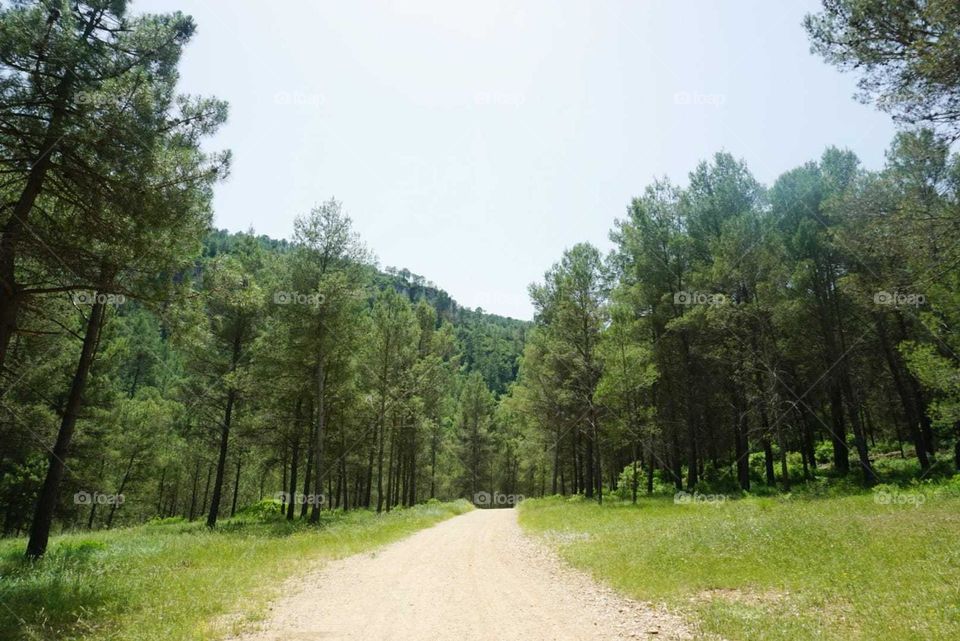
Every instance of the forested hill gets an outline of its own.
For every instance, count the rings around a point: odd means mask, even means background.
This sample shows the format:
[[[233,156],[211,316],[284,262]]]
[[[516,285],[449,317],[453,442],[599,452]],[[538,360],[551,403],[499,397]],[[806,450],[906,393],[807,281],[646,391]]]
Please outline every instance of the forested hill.
[[[407,270],[379,270],[338,202],[331,200],[296,218],[292,242],[246,233],[198,230],[191,245],[184,245],[166,273],[178,275],[143,283],[125,272],[109,285],[34,296],[39,304],[21,314],[20,333],[9,354],[19,373],[4,387],[6,413],[0,423],[0,519],[6,536],[31,532],[31,554],[42,554],[50,527],[108,528],[155,518],[205,519],[209,524],[279,495],[286,517],[318,520],[321,508],[389,510],[431,499],[473,495],[482,484],[513,485],[518,468],[516,437],[507,421],[494,422],[494,408],[516,377],[529,323],[459,306],[447,292]],[[70,451],[52,454],[37,444],[61,441],[70,432]],[[62,488],[48,492],[45,476],[62,475]]]
[[[505,393],[509,384],[517,378],[519,357],[523,350],[527,330],[532,326],[531,322],[489,313],[480,308],[473,309],[459,305],[456,300],[434,282],[405,268],[388,267],[371,273],[371,301],[373,291],[381,291],[390,288],[405,296],[412,304],[424,300],[435,309],[438,321],[448,321],[455,329],[459,341],[461,362],[467,372],[478,371],[490,389],[498,395]],[[293,245],[285,239],[274,239],[268,236],[218,229],[210,232],[204,240],[203,257],[211,258],[219,254],[231,254],[251,238],[266,251],[272,253],[285,253],[293,250]]]

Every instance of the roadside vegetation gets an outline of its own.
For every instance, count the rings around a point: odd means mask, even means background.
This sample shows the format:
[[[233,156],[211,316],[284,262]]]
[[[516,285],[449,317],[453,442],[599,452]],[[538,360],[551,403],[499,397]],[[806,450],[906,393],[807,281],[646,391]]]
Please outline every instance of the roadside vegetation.
[[[136,527],[53,536],[47,554],[37,562],[23,559],[23,539],[7,539],[0,544],[0,639],[66,641],[78,639],[122,641],[193,640],[217,638],[263,615],[266,604],[281,593],[282,581],[321,562],[373,549],[472,508],[465,500],[448,503],[432,502],[379,515],[371,511],[323,512],[319,526],[285,519],[277,502],[261,501],[211,531],[199,521],[188,522],[181,518],[158,520]]]
[[[950,640],[960,638],[960,476],[949,480],[881,485],[868,492],[844,481],[824,479],[797,492],[769,496],[674,492],[665,484],[664,492],[639,498],[636,505],[615,498],[601,505],[578,498],[550,497],[521,503],[520,524],[556,548],[564,559],[633,598],[665,604],[698,624],[707,639],[716,634],[729,641],[763,641]]]

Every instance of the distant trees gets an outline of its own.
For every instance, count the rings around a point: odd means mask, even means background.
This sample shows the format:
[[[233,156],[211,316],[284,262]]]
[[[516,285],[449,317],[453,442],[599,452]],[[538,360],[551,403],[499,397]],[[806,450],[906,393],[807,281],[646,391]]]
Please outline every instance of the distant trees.
[[[467,489],[467,495],[474,498],[483,487],[488,487],[488,471],[492,452],[492,422],[494,410],[494,400],[478,372],[474,372],[466,380],[460,395],[458,406],[457,425],[460,441],[460,457],[464,464],[465,479],[464,484]]]

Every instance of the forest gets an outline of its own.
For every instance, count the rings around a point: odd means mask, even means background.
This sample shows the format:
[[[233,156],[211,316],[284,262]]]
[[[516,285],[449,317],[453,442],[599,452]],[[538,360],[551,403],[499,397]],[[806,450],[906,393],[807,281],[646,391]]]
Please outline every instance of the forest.
[[[881,164],[862,162],[856,151],[837,144],[785,172],[720,149],[676,176],[638,182],[617,211],[583,211],[610,226],[607,244],[571,243],[528,289],[533,318],[517,319],[462,305],[442,287],[445,276],[381,264],[347,202],[318,193],[283,235],[223,228],[213,202],[237,159],[218,144],[231,108],[223,99],[183,91],[184,54],[199,29],[187,14],[139,12],[126,0],[0,0],[0,639],[263,639],[284,638],[521,639],[953,639],[959,633],[960,345],[960,5],[954,0],[825,0],[798,25],[814,57],[856,77],[859,100],[889,116],[896,129]],[[491,245],[489,261],[520,261]],[[483,108],[512,106],[486,92]],[[289,212],[259,211],[264,222]],[[462,243],[477,240],[464,223]]]
[[[685,186],[660,178],[640,190],[610,231],[611,253],[583,243],[569,248],[530,290],[536,317],[528,323],[461,307],[441,288],[406,269],[381,268],[353,229],[347,206],[331,198],[299,216],[288,240],[212,229],[212,190],[230,172],[230,152],[206,150],[205,143],[227,119],[227,104],[215,98],[183,95],[177,89],[179,60],[196,27],[184,14],[131,15],[123,2],[15,2],[0,13],[3,230],[0,245],[0,508],[4,536],[29,535],[28,556],[42,556],[52,531],[107,528],[176,517],[216,524],[263,500],[276,503],[287,518],[317,522],[322,510],[389,510],[433,499],[476,498],[480,492],[532,497],[555,494],[636,499],[641,492],[784,490],[825,477],[870,486],[886,480],[877,463],[891,457],[915,463],[898,471],[926,479],[953,475],[960,466],[958,222],[960,159],[951,149],[958,131],[956,66],[944,35],[899,72],[897,37],[882,20],[843,22],[847,11],[881,11],[875,3],[826,3],[827,11],[806,21],[814,47],[831,63],[869,68],[862,87],[909,124],[890,144],[883,169],[866,170],[853,151],[832,147],[765,186],[742,160],[722,150],[691,169]],[[932,22],[956,35],[956,8],[931,2]]]
[[[638,484],[649,494],[660,479],[691,491],[698,488],[750,490],[756,482],[786,490],[825,471],[873,486],[879,480],[873,459],[891,455],[914,459],[920,476],[952,474],[960,467],[955,350],[957,195],[960,161],[943,141],[928,130],[901,134],[892,142],[883,171],[864,171],[853,152],[830,147],[817,159],[784,173],[770,186],[760,185],[743,162],[722,151],[692,170],[686,188],[661,180],[647,186],[611,232],[617,249],[606,257],[590,245],[573,246],[531,291],[538,319],[524,350],[519,380],[503,403],[544,445],[539,463],[529,459],[528,476],[541,493],[581,493],[601,499],[605,487],[615,490],[624,479],[635,501]]]

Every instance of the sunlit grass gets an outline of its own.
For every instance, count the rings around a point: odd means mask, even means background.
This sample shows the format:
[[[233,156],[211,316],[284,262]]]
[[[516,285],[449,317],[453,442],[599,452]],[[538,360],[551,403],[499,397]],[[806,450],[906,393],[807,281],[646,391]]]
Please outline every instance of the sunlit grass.
[[[211,532],[199,523],[166,523],[111,531],[65,535],[53,538],[48,554],[38,563],[23,561],[24,539],[0,541],[0,639],[48,640],[99,639],[134,641],[218,639],[227,629],[263,615],[264,603],[276,595],[282,579],[307,569],[312,562],[346,556],[385,544],[472,508],[466,501],[445,504],[433,503],[378,516],[372,512],[326,513],[320,528],[288,523],[281,518],[238,518]]]
[[[742,498],[721,503],[676,505],[671,497],[643,499],[637,505],[592,503],[555,498],[523,502],[519,518],[526,529],[560,543],[562,557],[637,599],[666,603],[697,621],[704,632],[718,634],[729,640],[800,641],[809,640],[960,640],[960,501],[954,484],[885,490],[893,501],[868,493],[844,497]]]

